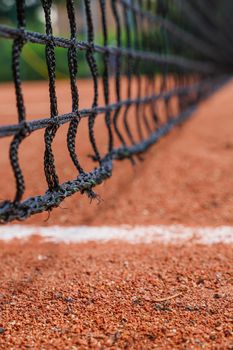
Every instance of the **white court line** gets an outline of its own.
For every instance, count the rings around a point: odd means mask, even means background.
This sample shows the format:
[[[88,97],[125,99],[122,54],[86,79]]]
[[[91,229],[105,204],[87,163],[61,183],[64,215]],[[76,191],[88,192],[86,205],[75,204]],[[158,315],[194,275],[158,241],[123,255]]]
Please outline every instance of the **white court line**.
[[[14,239],[27,239],[34,234],[42,236],[46,241],[72,243],[79,243],[91,241],[105,242],[111,240],[119,240],[134,243],[149,243],[153,242],[172,243],[179,243],[192,241],[196,243],[207,244],[226,243],[228,244],[233,243],[233,227],[228,226],[210,227],[187,227],[179,225],[168,226],[164,225],[142,226],[134,226],[134,227],[125,225],[119,226],[102,226],[98,227],[80,226],[65,227],[57,226],[41,227],[17,225],[11,225],[7,226],[0,226],[0,240],[8,241]]]

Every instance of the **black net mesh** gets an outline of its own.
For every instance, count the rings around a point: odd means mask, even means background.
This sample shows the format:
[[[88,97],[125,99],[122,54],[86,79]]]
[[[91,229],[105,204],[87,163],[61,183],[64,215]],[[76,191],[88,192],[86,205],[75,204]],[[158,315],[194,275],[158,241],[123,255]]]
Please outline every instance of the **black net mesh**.
[[[91,199],[96,197],[93,188],[111,176],[113,161],[129,158],[133,162],[142,159],[141,155],[174,127],[189,118],[196,106],[223,81],[223,74],[230,70],[232,53],[231,37],[227,31],[227,22],[229,11],[233,6],[231,1],[227,1],[181,0],[81,0],[82,10],[76,8],[73,0],[65,0],[69,27],[69,38],[54,36],[51,16],[53,0],[41,0],[45,21],[45,34],[28,30],[25,13],[27,6],[24,0],[16,0],[17,28],[0,24],[0,38],[6,40],[12,40],[12,65],[13,81],[15,86],[18,117],[18,123],[14,125],[0,126],[0,138],[11,137],[10,160],[16,183],[15,197],[11,200],[5,200],[0,203],[0,222],[7,222],[16,219],[22,220],[34,214],[57,207],[67,197],[79,191],[87,194]],[[23,47],[31,43],[44,46],[48,73],[50,108],[50,115],[38,120],[29,120],[27,116],[21,76],[20,63]],[[25,188],[24,171],[20,165],[19,150],[21,143],[38,129],[44,129],[44,171],[48,186],[46,193],[26,199],[24,197]],[[67,135],[67,146],[70,157],[77,170],[77,178],[60,184],[55,164],[53,142],[60,127],[65,123],[69,124]],[[57,102],[56,83],[56,59],[55,50],[59,47],[67,50],[67,56],[72,102],[72,109],[65,114],[59,114]],[[78,52],[83,52],[93,84],[93,103],[84,109],[79,109]],[[95,163],[92,171],[85,172],[85,164],[81,164],[76,145],[76,140],[79,125],[83,118],[88,118],[89,141],[93,150],[92,158]],[[95,136],[95,122],[99,115],[105,115],[105,126],[108,137],[106,155],[100,152]],[[85,16],[86,40],[79,40],[78,21]],[[93,4],[98,11],[100,20],[100,33],[95,29],[94,21]],[[99,103],[99,84],[103,84],[104,104]],[[165,113],[161,113],[158,107],[162,101],[165,107]],[[114,92],[114,101],[110,100],[111,88]],[[113,19],[110,27],[109,16]]]

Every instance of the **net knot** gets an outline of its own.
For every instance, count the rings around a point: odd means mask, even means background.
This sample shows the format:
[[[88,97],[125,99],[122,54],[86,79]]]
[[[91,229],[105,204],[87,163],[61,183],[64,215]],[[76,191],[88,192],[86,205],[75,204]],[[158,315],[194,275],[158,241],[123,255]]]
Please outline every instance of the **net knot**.
[[[75,38],[71,38],[70,41],[70,48],[74,50],[76,50],[76,38],[74,37]]]
[[[19,33],[19,37],[22,43],[25,44],[28,40],[26,31],[24,27],[20,27],[19,30],[18,35]]]
[[[55,126],[59,127],[60,125],[59,117],[57,116],[53,116],[55,117],[51,118],[50,122],[51,126]]]
[[[81,119],[80,113],[79,112],[77,106],[75,106],[75,108],[72,113],[71,118],[71,119],[79,122]]]
[[[91,53],[92,53],[96,50],[95,49],[94,41],[93,40],[88,43],[87,51]]]
[[[21,126],[20,133],[25,137],[29,136],[31,134],[32,130],[30,124],[25,120],[21,122]]]
[[[53,36],[54,35],[50,34],[46,36],[46,41],[47,45],[49,45],[51,47],[55,47],[56,45],[55,46],[55,41]]]

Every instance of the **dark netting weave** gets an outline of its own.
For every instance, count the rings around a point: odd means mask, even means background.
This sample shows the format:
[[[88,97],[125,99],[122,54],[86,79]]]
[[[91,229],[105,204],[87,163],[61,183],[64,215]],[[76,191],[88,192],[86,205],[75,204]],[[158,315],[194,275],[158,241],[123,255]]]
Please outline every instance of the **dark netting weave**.
[[[219,14],[217,22],[215,15],[219,1],[157,0],[85,0],[79,1],[83,7],[82,12],[77,9],[73,0],[65,0],[69,25],[69,38],[54,36],[51,16],[52,0],[41,0],[45,21],[45,33],[33,32],[27,29],[26,16],[26,4],[24,0],[16,0],[17,28],[0,24],[0,38],[6,40],[12,40],[12,65],[13,81],[15,86],[18,117],[18,123],[14,125],[0,126],[0,137],[11,137],[10,160],[16,183],[16,191],[14,199],[1,201],[0,206],[0,222],[5,223],[17,219],[21,220],[39,212],[48,211],[57,206],[67,197],[77,192],[86,193],[91,199],[96,197],[93,188],[111,176],[113,161],[129,158],[133,163],[137,160],[142,160],[141,154],[177,125],[184,122],[192,113],[197,104],[222,82],[223,73],[231,63],[230,58],[232,54],[231,38],[226,33],[226,24]],[[22,48],[29,43],[44,45],[48,74],[50,105],[50,116],[40,120],[28,120],[25,105],[21,77],[20,64]],[[46,193],[26,199],[24,197],[25,187],[24,172],[20,164],[19,149],[22,142],[38,129],[44,129],[44,171],[48,186]],[[67,136],[67,146],[71,159],[77,170],[77,177],[64,183],[59,182],[52,145],[58,130],[65,122],[69,124]],[[57,103],[56,84],[56,60],[55,47],[66,49],[70,80],[70,88],[72,99],[72,109],[65,114],[59,114]],[[83,109],[79,109],[78,56],[79,51],[84,52],[93,84],[93,104]],[[79,125],[83,118],[88,118],[89,140],[93,150],[92,160],[96,163],[91,172],[85,172],[85,164],[81,164],[76,143]],[[107,154],[101,154],[96,141],[94,129],[95,121],[100,115],[104,115],[108,137]],[[86,41],[79,40],[78,23],[79,17],[85,16],[86,30]],[[93,19],[93,3],[100,13],[101,32],[97,37]],[[231,1],[223,1],[221,6],[223,18],[228,17],[227,6],[232,7]],[[99,84],[103,84],[104,104],[99,103]],[[110,80],[113,80],[115,100],[110,102]],[[112,18],[111,37],[114,32],[114,40],[110,39],[109,14]],[[165,114],[160,112],[158,106],[162,102],[165,107]],[[132,80],[136,85],[136,93],[132,91]],[[132,119],[137,131],[132,131]],[[121,93],[124,87],[126,94]]]

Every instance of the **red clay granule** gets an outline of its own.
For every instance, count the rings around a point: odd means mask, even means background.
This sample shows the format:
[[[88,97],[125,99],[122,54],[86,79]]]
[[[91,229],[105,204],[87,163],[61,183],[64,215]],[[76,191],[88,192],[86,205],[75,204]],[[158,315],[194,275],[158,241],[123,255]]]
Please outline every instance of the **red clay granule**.
[[[233,350],[233,247],[221,244],[212,246],[192,245],[169,246],[156,244],[144,245],[133,245],[117,242],[102,244],[93,243],[74,245],[43,243],[35,238],[25,243],[17,241],[9,243],[0,243],[0,257],[1,261],[0,290],[1,317],[0,324],[0,349],[8,349],[118,349],[177,349],[188,350],[204,349]]]

